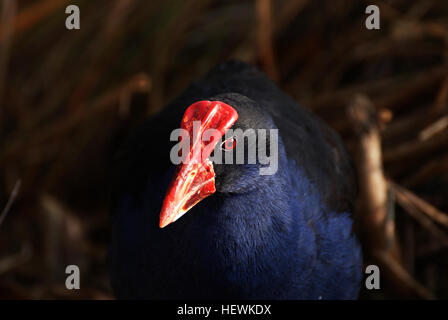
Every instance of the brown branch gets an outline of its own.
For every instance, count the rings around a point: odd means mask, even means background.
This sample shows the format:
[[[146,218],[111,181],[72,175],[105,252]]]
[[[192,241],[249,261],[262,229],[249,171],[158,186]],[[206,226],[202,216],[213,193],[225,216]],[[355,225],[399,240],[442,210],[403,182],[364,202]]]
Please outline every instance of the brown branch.
[[[389,78],[378,80],[374,82],[342,88],[332,92],[325,93],[319,96],[314,96],[309,99],[302,99],[302,103],[314,109],[325,108],[344,108],[353,96],[359,93],[366,94],[373,97],[372,100],[376,108],[381,109],[388,109],[395,110],[405,106],[405,102],[409,101],[414,97],[420,94],[425,90],[431,88],[442,80],[446,75],[448,71],[448,66],[436,66],[434,68],[413,74],[394,76]],[[387,92],[387,94],[377,94],[382,92]],[[391,93],[391,88],[394,88]]]
[[[18,34],[23,32],[29,29],[34,25],[66,3],[68,0],[47,0],[43,1],[38,1],[21,11],[15,20],[14,26],[13,30],[10,30],[1,24],[0,29],[0,43],[2,43],[6,38],[10,36],[11,32]]]
[[[276,64],[272,40],[273,35],[272,6],[271,0],[256,0],[256,7],[258,23],[257,34],[258,50],[260,54],[260,59],[263,66],[266,72],[274,81],[278,80],[278,72]]]
[[[387,183],[382,170],[381,142],[375,109],[370,100],[364,96],[356,96],[348,109],[349,116],[355,127],[359,141],[356,163],[358,173],[360,194],[357,211],[357,216],[361,221],[361,234],[365,235],[366,254],[370,256],[385,272],[388,284],[392,284],[395,290],[404,296],[416,296],[420,298],[429,299],[434,298],[433,294],[421,285],[402,267],[395,232],[395,223],[388,206],[388,196]]]
[[[432,137],[439,133],[448,128],[448,116],[446,116],[439,119],[422,130],[419,134],[419,139],[422,140],[427,140]]]
[[[424,141],[417,139],[402,144],[389,149],[385,151],[384,156],[384,163],[399,163],[407,159],[419,157],[438,148],[441,148],[448,145],[448,129],[443,131],[430,139]]]
[[[21,182],[21,180],[17,180],[14,186],[10,196],[5,206],[0,215],[0,227],[8,213],[18,194],[20,188]]]
[[[441,86],[434,102],[433,108],[431,111],[433,115],[436,115],[440,113],[446,105],[448,100],[448,76],[447,76]]]
[[[17,6],[16,0],[4,0],[2,7],[2,14],[0,20],[2,28],[8,35],[3,42],[4,43],[0,42],[0,105],[1,107],[5,90],[6,79],[8,71],[8,67],[13,35],[13,31],[12,33],[14,19],[16,14]],[[4,116],[2,108],[0,108],[0,119],[3,119]],[[0,127],[1,129],[1,122]]]
[[[445,154],[440,157],[435,158],[430,160],[426,162],[420,166],[421,168],[414,173],[406,177],[403,181],[403,185],[409,187],[417,185],[437,175],[443,174],[448,172],[448,154]]]
[[[30,260],[31,257],[33,252],[32,247],[30,243],[26,243],[21,246],[21,250],[18,252],[12,255],[6,257],[1,260],[0,261],[0,275],[1,275],[17,267]]]
[[[388,254],[384,252],[375,252],[374,257],[380,262],[382,267],[386,274],[390,275],[392,281],[406,288],[409,291],[405,294],[410,294],[420,298],[430,300],[435,298],[434,294],[423,286],[417,281],[394,259]]]
[[[398,257],[397,252],[397,246],[395,236],[395,229],[394,220],[388,216],[388,205],[387,186],[382,167],[381,141],[374,108],[370,100],[364,96],[356,96],[348,110],[350,119],[353,123],[358,134],[358,148],[356,160],[356,165],[358,173],[360,196],[359,218],[363,227],[363,231],[367,236],[366,240],[370,251],[375,251],[394,252],[394,255]]]
[[[121,115],[126,112],[126,106],[121,104],[125,100],[124,96],[138,92],[147,92],[151,90],[151,82],[149,77],[145,74],[138,74],[120,85],[109,90],[89,104],[90,108],[85,108],[85,111],[72,113],[71,116],[44,129],[40,128],[40,130],[29,139],[29,136],[23,137],[17,137],[7,144],[4,150],[0,150],[0,164],[3,164],[9,160],[14,158],[19,153],[27,150],[31,147],[43,143],[49,139],[62,136],[77,126],[83,120],[96,114],[119,102],[119,112]]]
[[[282,32],[288,25],[298,14],[301,11],[307,6],[310,1],[308,0],[293,0],[291,1],[287,1],[276,16],[276,23],[274,27],[274,33],[277,34]]]
[[[448,215],[440,211],[439,210],[408,190],[391,181],[388,181],[389,186],[394,193],[399,204],[426,229],[433,235],[441,241],[444,245],[448,246],[448,235],[435,224],[432,220],[436,221],[446,227],[448,227]]]

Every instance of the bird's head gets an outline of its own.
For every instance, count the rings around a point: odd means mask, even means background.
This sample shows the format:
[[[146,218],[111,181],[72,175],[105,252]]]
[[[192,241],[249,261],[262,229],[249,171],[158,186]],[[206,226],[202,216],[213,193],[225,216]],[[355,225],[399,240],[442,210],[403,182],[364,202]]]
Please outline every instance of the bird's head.
[[[171,159],[174,163],[180,161],[177,167],[171,183],[167,190],[160,215],[160,227],[162,228],[178,219],[202,200],[216,192],[232,194],[248,192],[269,182],[271,176],[276,174],[278,167],[279,153],[284,152],[277,130],[270,116],[263,111],[254,101],[238,94],[225,94],[192,104],[186,110],[181,121],[181,127],[172,138],[177,135],[179,143],[171,150]]]

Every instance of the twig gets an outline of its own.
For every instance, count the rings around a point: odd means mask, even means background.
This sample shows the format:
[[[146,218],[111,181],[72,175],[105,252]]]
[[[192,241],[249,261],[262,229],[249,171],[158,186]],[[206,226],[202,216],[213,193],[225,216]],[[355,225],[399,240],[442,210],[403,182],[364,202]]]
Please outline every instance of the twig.
[[[5,38],[9,37],[11,32],[18,34],[25,31],[60,7],[65,4],[69,0],[46,0],[44,1],[38,1],[21,11],[15,20],[14,27],[13,31],[6,28],[0,27],[0,44],[5,40]]]
[[[278,15],[276,15],[276,23],[274,27],[274,33],[276,34],[281,33],[296,16],[307,6],[310,1],[308,0],[294,0],[290,1],[287,1],[281,9]]]
[[[116,44],[119,37],[124,35],[122,26],[125,20],[130,14],[135,4],[135,0],[118,0],[120,1],[115,1],[104,23],[101,30],[86,52],[86,56],[89,58],[90,64],[82,78],[69,101],[69,108],[73,110],[84,106],[83,102],[84,102],[99,80],[104,72],[107,68],[105,67],[108,63],[108,59],[113,59],[113,56],[105,55],[106,50],[112,50]]]
[[[396,196],[397,202],[401,205],[415,218],[432,233],[435,235],[448,246],[448,236],[427,218],[430,218],[435,221],[448,228],[448,215],[442,212],[410,191],[391,181],[387,181],[389,186]]]
[[[6,257],[1,260],[0,261],[0,275],[7,272],[28,261],[32,256],[32,252],[33,252],[31,244],[27,243],[23,244],[22,244],[20,252],[14,254],[10,256]]]
[[[446,77],[441,86],[434,102],[433,108],[432,108],[431,112],[433,115],[437,115],[446,105],[448,100],[448,77]]]
[[[402,225],[403,232],[403,236],[402,240],[406,245],[405,250],[402,250],[402,256],[403,266],[405,266],[407,271],[412,275],[415,273],[416,242],[415,237],[415,230],[414,221],[410,218],[408,218],[403,221],[403,227]]]
[[[274,80],[278,80],[278,72],[276,64],[272,40],[273,31],[272,14],[272,5],[271,0],[257,0],[256,5],[258,24],[257,34],[258,46],[261,61],[269,76]]]
[[[448,70],[447,66],[437,66],[426,71],[405,75],[401,75],[375,81],[367,84],[355,85],[337,90],[333,92],[329,92],[316,97],[315,95],[309,99],[302,99],[302,103],[314,109],[325,108],[343,108],[352,96],[359,93],[367,94],[373,97],[372,100],[377,108],[381,108],[395,110],[401,106],[405,106],[404,101],[407,101],[418,95],[423,91],[434,86],[444,78]],[[395,88],[392,92],[386,95],[379,95],[378,93],[390,91],[392,87]]]
[[[439,240],[443,245],[448,247],[448,235],[441,230],[431,219],[426,216],[419,210],[408,201],[407,198],[398,192],[397,193],[393,186],[392,188],[395,192],[396,197],[399,204],[404,208],[407,213],[411,216],[424,228],[433,236]]]
[[[384,154],[384,163],[401,163],[404,159],[415,158],[425,154],[438,148],[448,145],[448,130],[445,130],[430,139],[422,141],[418,138],[412,141],[404,143],[396,147],[386,150]]]
[[[411,293],[415,295],[420,298],[430,300],[435,298],[434,294],[423,286],[410,275],[400,264],[395,261],[395,259],[388,254],[384,252],[375,252],[374,256],[377,260],[381,262],[381,265],[385,268],[387,273],[391,275],[392,282],[396,282],[405,288]]]
[[[389,143],[393,142],[394,148],[398,144],[411,136],[415,136],[415,131],[419,129],[423,129],[424,125],[423,120],[428,117],[428,106],[422,106],[422,107],[412,112],[409,112],[388,124],[381,133],[383,141]]]
[[[411,175],[407,177],[403,181],[403,186],[410,187],[416,185],[425,181],[437,175],[442,174],[448,171],[448,154],[444,154],[443,156],[432,159],[420,166],[422,167]]]
[[[435,135],[448,128],[448,116],[446,116],[439,119],[424,129],[419,133],[419,139],[425,141],[423,140],[427,140]]]
[[[16,14],[17,6],[16,0],[4,0],[2,7],[2,13],[0,21],[2,27],[9,36],[5,38],[5,40],[2,44],[0,41],[0,105],[1,107],[5,90],[6,79],[8,71],[8,66],[10,55],[10,51],[12,42],[12,38],[13,32],[12,33],[14,18]],[[0,108],[0,119],[4,119],[4,113],[2,108]],[[0,122],[0,127],[2,125]]]
[[[11,138],[12,141],[0,153],[0,164],[3,164],[24,150],[28,150],[30,146],[37,145],[43,143],[48,139],[61,136],[73,129],[84,119],[91,117],[120,102],[120,100],[126,92],[148,92],[151,88],[151,79],[145,74],[138,74],[119,85],[109,90],[88,104],[90,108],[85,108],[85,112],[72,113],[72,116],[65,118],[62,122],[55,123],[44,129],[40,128],[40,131],[34,135],[30,141],[28,137]]]
[[[447,247],[440,243],[437,239],[433,238],[432,238],[416,247],[416,257],[425,259],[427,258],[431,255],[433,255],[443,250],[447,250]]]
[[[10,196],[6,204],[6,205],[0,215],[0,227],[3,222],[18,194],[19,188],[20,190],[21,180],[17,180],[12,191]]]

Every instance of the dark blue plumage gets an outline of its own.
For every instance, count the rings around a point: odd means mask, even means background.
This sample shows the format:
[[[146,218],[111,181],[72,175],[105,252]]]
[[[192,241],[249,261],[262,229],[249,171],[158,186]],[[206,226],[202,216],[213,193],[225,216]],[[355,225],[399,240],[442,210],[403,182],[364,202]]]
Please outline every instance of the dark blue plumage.
[[[354,176],[345,152],[337,135],[323,123],[298,105],[255,68],[239,62],[229,62],[215,68],[205,77],[191,86],[176,100],[134,133],[118,157],[113,195],[113,228],[110,258],[112,285],[118,298],[180,299],[353,299],[357,297],[360,286],[362,261],[360,247],[352,231],[351,213],[355,194]],[[198,100],[221,100],[234,107],[240,116],[234,127],[241,128],[279,128],[279,169],[273,176],[259,176],[258,171],[259,165],[216,165],[216,193],[200,202],[176,222],[163,229],[158,226],[158,217],[167,188],[174,172],[169,156],[171,145],[169,138],[171,130],[178,128],[184,109]]]

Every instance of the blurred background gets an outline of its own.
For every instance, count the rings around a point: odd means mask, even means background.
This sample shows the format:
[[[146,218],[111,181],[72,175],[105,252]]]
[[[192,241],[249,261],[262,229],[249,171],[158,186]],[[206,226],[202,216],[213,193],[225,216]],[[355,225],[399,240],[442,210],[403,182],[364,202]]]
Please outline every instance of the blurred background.
[[[364,247],[365,263],[380,265],[382,290],[362,290],[361,299],[417,298],[422,299],[448,299],[448,108],[448,2],[440,0],[368,0],[284,0],[228,1],[194,0],[143,1],[133,0],[0,0],[0,299],[113,299],[108,278],[107,249],[109,236],[108,201],[109,174],[114,152],[128,132],[144,119],[157,111],[215,64],[233,58],[256,64],[297,101],[321,117],[342,136],[357,168],[360,190],[356,226]],[[72,263],[81,268],[81,290],[65,289],[65,267]],[[81,13],[81,30],[67,30],[65,7],[71,4],[79,5]],[[366,7],[372,3],[380,7],[381,30],[366,30]]]

